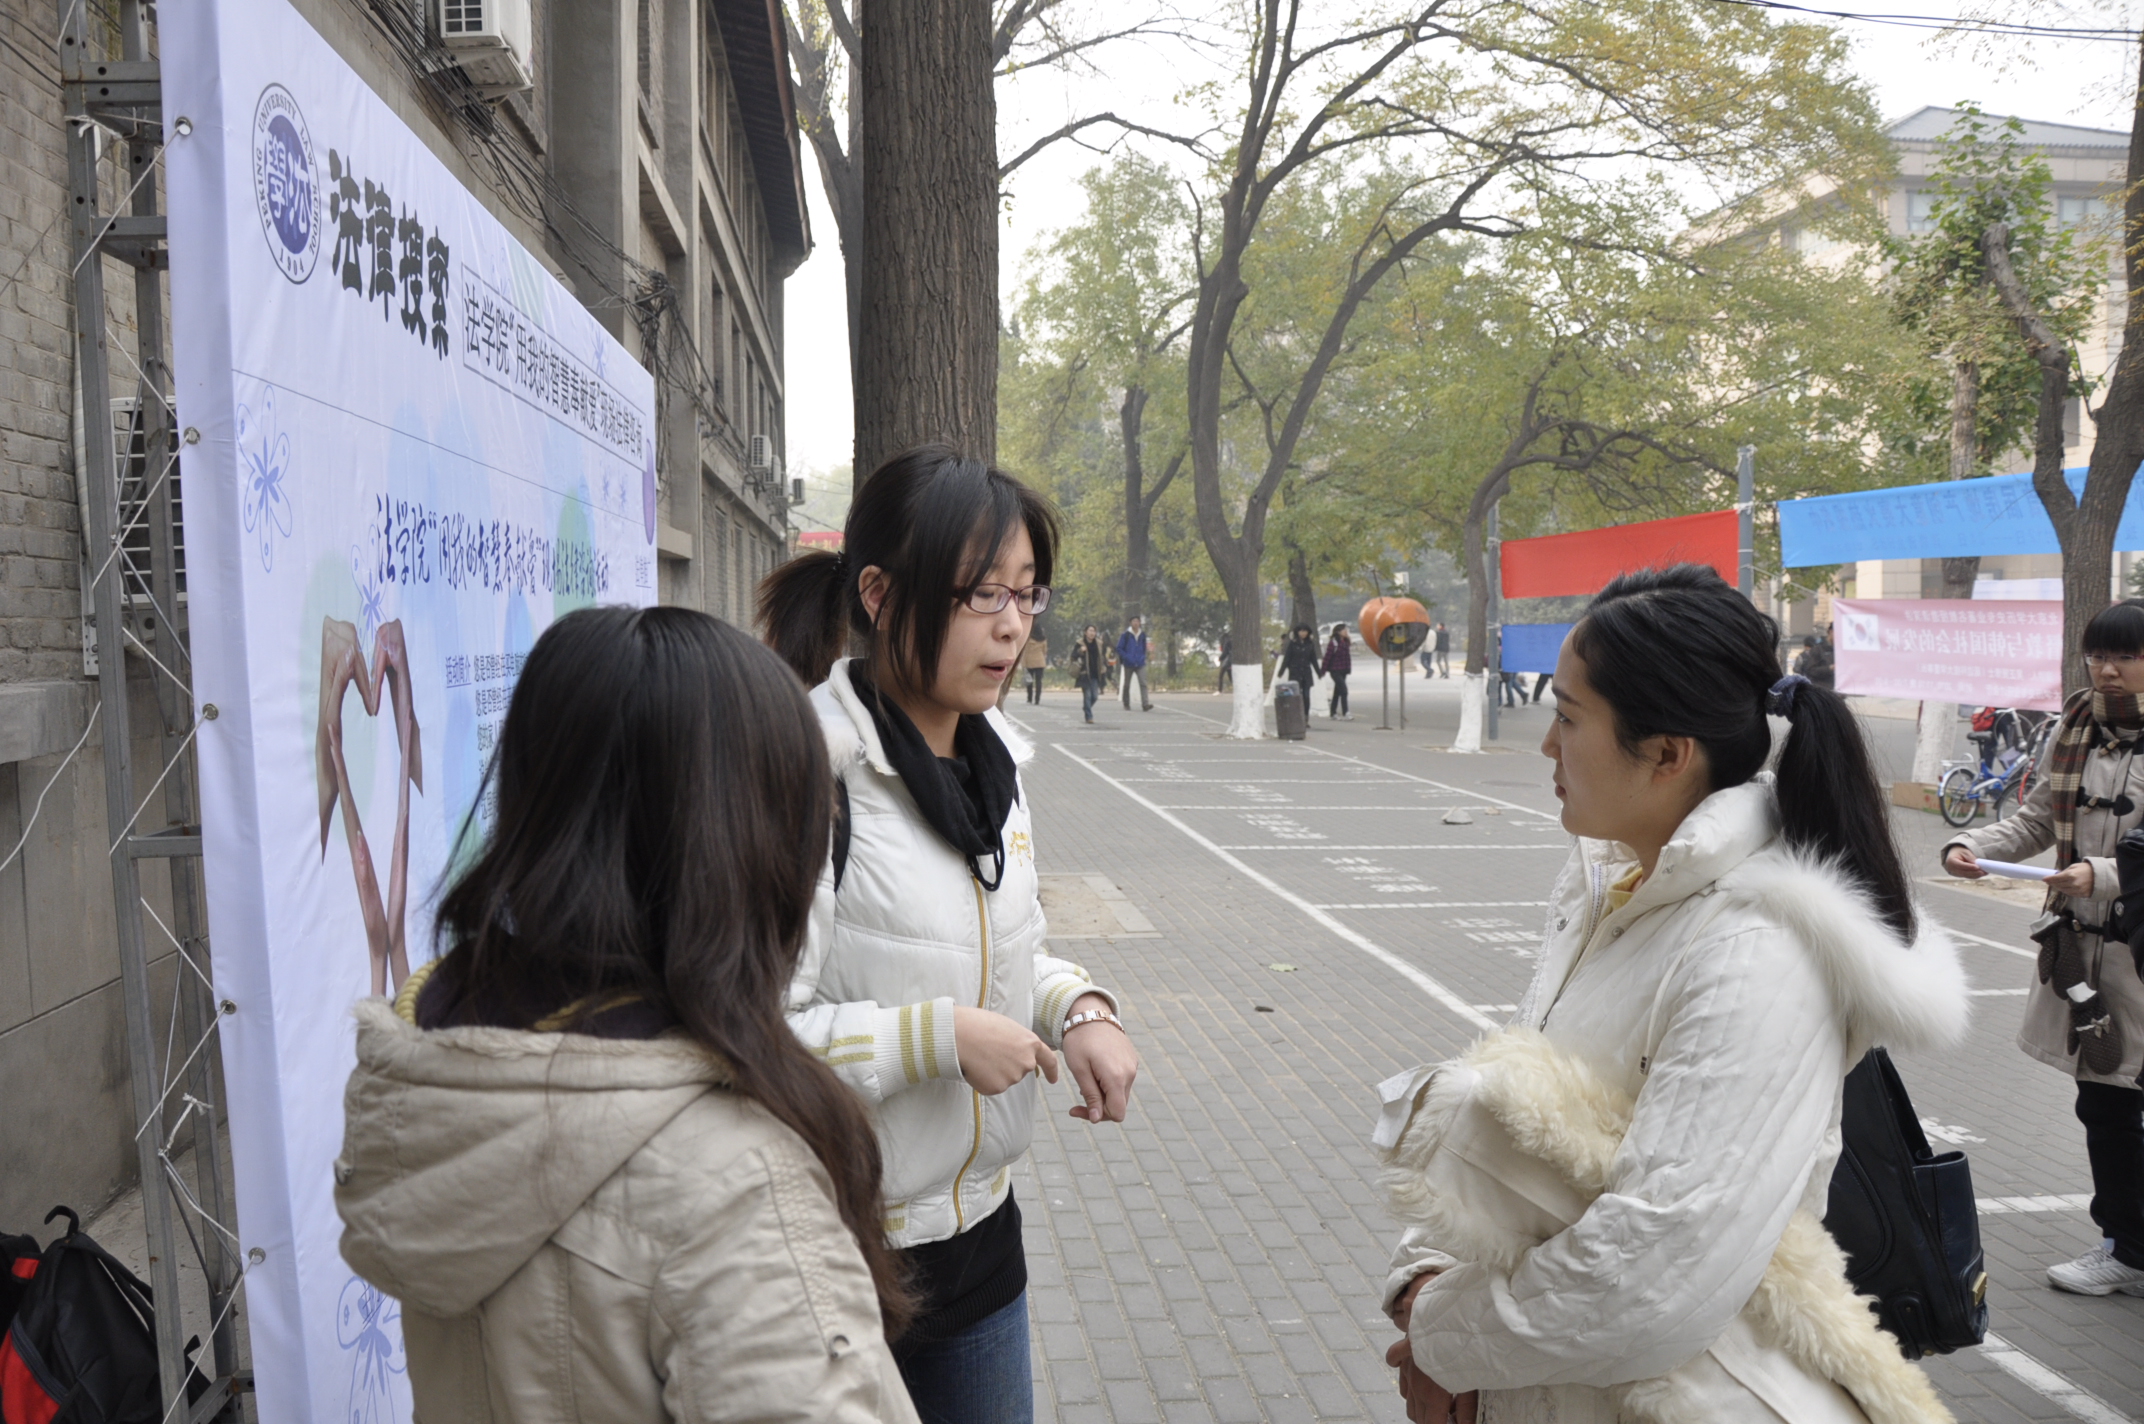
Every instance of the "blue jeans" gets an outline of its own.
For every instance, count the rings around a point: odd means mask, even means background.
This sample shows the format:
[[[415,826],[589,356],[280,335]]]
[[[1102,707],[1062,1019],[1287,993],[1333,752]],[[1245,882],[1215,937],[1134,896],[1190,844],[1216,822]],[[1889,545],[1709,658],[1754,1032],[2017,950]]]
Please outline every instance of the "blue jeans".
[[[893,1354],[923,1424],[1034,1424],[1034,1402],[1027,1305],[1024,1292],[1017,1300],[957,1335],[906,1350],[896,1343]]]
[[[1092,722],[1092,711],[1098,699],[1101,685],[1099,679],[1092,677],[1081,677],[1083,717],[1088,721]]]

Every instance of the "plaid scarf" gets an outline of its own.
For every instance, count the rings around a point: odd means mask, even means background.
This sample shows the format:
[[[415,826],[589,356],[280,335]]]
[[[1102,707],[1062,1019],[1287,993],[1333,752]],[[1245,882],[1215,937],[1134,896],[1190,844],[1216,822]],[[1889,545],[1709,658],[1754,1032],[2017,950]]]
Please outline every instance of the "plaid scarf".
[[[2113,747],[2126,747],[2144,734],[2144,706],[2135,694],[2086,690],[2070,698],[2046,756],[2044,771],[2051,792],[2056,866],[2066,867],[2076,859],[2076,817],[2084,773],[2091,751],[2104,740]],[[2054,909],[2061,898],[2050,891],[2048,908]]]

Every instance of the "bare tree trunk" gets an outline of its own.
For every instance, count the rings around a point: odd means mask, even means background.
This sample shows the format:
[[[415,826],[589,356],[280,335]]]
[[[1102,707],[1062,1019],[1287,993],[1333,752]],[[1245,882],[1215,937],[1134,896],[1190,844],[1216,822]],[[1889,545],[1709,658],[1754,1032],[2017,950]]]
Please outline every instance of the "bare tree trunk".
[[[920,441],[944,441],[977,458],[995,458],[999,310],[993,30],[988,0],[872,0],[871,23],[863,35],[860,159],[864,211],[861,292],[856,338],[855,465],[860,480],[894,454]]]
[[[863,198],[857,160],[857,143],[860,114],[860,38],[856,28],[863,20],[863,0],[850,0],[845,10],[839,0],[829,0],[820,19],[800,27],[792,10],[785,9],[784,22],[795,69],[793,92],[799,127],[811,144],[818,161],[829,206],[834,217],[844,273],[852,383],[856,374],[861,285]],[[837,128],[829,87],[833,81],[835,44],[846,61],[846,142]]]
[[[2116,530],[2140,461],[2144,461],[2144,352],[2134,334],[2144,322],[2144,53],[2140,53],[2138,103],[2129,147],[2125,215],[2127,333],[2101,406],[2094,416],[2097,429],[2082,499],[2075,498],[2063,476],[2063,407],[2070,392],[2072,353],[2033,307],[2010,261],[2007,225],[1991,225],[1982,241],[1990,278],[2043,370],[2037,417],[2033,485],[2055,529],[2064,558],[2064,635],[2063,684],[2066,697],[2090,685],[2080,642],[2084,626],[2108,605]]]
[[[1955,361],[1948,479],[1956,481],[1974,477],[1979,473],[1980,461],[1977,415],[1980,387],[1980,371],[1977,362]],[[1942,597],[1950,599],[1970,599],[1981,559],[1975,556],[1947,557],[1942,560]]]
[[[1290,540],[1287,545],[1289,553],[1288,570],[1292,605],[1290,626],[1307,625],[1316,633],[1318,625],[1314,588],[1305,552]]]
[[[1147,596],[1151,506],[1145,501],[1142,438],[1143,413],[1150,393],[1139,385],[1129,385],[1120,406],[1120,428],[1124,450],[1124,516],[1126,528],[1126,565],[1123,615],[1125,619],[1147,611],[1142,607]]]

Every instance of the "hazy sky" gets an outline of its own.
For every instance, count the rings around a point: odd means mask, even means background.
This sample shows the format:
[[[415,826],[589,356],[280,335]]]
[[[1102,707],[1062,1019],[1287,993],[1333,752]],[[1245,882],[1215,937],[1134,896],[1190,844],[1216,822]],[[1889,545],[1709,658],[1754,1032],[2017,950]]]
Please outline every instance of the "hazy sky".
[[[1883,117],[1897,120],[1926,105],[1948,106],[1970,99],[1989,112],[2128,131],[2136,60],[2134,48],[2117,42],[1961,42],[1889,25],[1846,21],[1858,71],[1871,82]],[[791,473],[801,474],[845,463],[851,456],[852,426],[841,262],[833,219],[825,204],[816,162],[807,148],[804,156],[815,251],[787,282],[787,450]],[[1128,42],[1101,52],[1102,73],[1035,72],[999,89],[1001,153],[1016,153],[1028,140],[1082,114],[1105,110],[1148,117],[1183,83],[1186,60],[1174,44]],[[1061,143],[1014,174],[1001,242],[1004,291],[1009,302],[1032,246],[1045,234],[1079,217],[1078,175],[1101,160],[1092,153]],[[1885,0],[1881,12],[1955,18],[1959,7],[1927,0]],[[2011,12],[2049,23],[2065,5],[2017,5]],[[1834,0],[1808,0],[1828,8],[1848,8]]]

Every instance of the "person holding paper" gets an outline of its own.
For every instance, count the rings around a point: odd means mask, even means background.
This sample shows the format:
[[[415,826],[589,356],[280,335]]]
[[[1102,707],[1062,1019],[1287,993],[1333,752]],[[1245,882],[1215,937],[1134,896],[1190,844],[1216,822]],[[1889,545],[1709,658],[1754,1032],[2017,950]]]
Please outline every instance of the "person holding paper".
[[[1943,866],[1955,877],[1980,878],[1988,861],[2019,861],[2053,847],[2057,870],[2047,881],[2047,914],[2035,936],[2042,945],[2037,982],[2031,986],[2018,1043],[2029,1056],[2073,1074],[2094,1182],[2091,1214],[2104,1240],[2077,1259],[2050,1266],[2047,1278],[2056,1288],[2085,1295],[2144,1294],[2144,1041],[2144,953],[2101,934],[2119,887],[2114,852],[2118,838],[2144,820],[2144,600],[2127,600],[2107,608],[2087,625],[2082,641],[2092,685],[2071,698],[2020,811],[2009,818],[1954,838],[1942,851]]]

